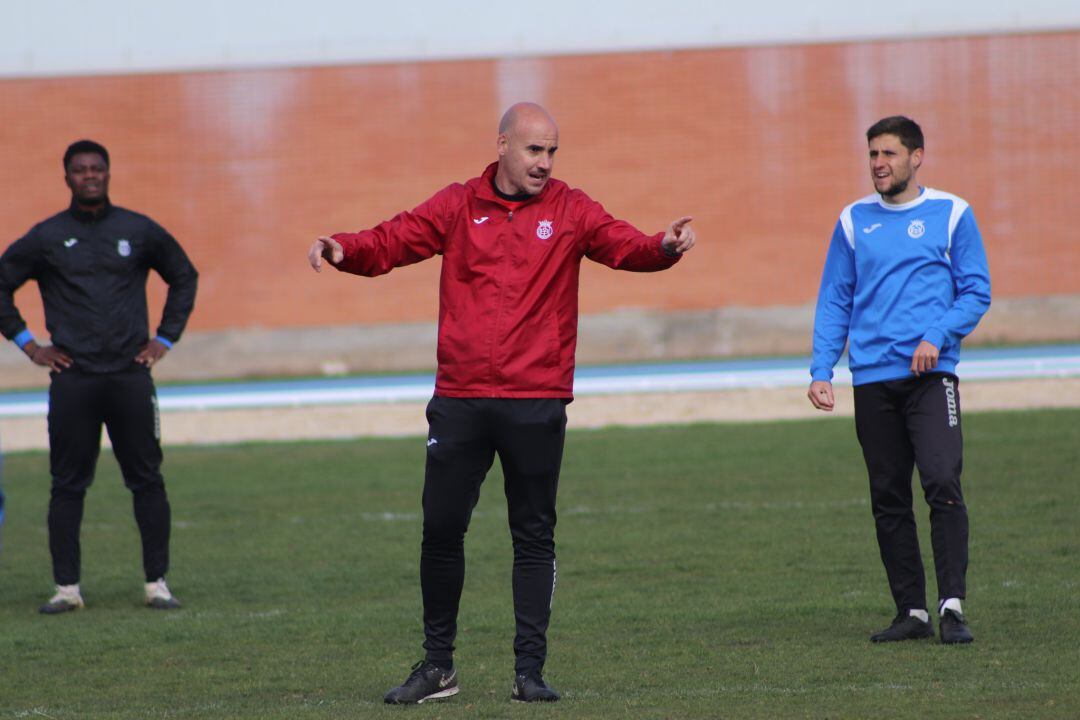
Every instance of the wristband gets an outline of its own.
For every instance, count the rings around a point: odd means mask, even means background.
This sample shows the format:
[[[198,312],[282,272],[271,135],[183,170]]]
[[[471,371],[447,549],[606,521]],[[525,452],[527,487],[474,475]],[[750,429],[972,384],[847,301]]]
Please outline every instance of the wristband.
[[[34,340],[34,337],[29,329],[25,329],[19,333],[12,339],[17,345],[21,349],[25,348],[26,345]]]
[[[158,335],[154,338],[168,349],[171,350],[173,346],[173,343],[162,336]]]

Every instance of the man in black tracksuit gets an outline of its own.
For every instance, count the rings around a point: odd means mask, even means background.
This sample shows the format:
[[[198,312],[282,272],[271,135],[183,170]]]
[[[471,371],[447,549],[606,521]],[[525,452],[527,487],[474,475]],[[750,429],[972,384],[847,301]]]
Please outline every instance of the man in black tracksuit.
[[[0,255],[0,333],[17,343],[34,363],[51,369],[48,420],[52,485],[48,516],[49,543],[57,592],[40,610],[49,615],[81,608],[79,534],[86,490],[92,484],[104,423],[127,488],[132,492],[134,512],[142,539],[146,605],[162,609],[180,607],[163,580],[168,567],[170,509],[160,470],[162,456],[156,393],[149,369],[178,341],[193,307],[197,284],[197,272],[174,237],[148,217],[113,205],[108,200],[109,158],[106,148],[85,139],[70,145],[64,156],[65,182],[73,194],[70,207],[35,226]],[[37,344],[13,301],[14,292],[30,278],[38,282],[52,345]],[[149,338],[146,286],[149,269],[155,270],[169,286],[163,317],[155,337]]]

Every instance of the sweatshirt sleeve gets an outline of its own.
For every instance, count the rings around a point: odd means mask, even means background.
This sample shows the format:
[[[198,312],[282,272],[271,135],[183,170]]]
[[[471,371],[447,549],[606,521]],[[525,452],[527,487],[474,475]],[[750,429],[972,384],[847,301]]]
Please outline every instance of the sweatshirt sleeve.
[[[167,284],[168,289],[161,322],[155,334],[173,343],[179,340],[193,309],[197,288],[198,273],[179,243],[162,227],[151,221],[150,232],[154,240],[153,268]]]
[[[842,222],[838,221],[829,246],[818,295],[814,322],[811,376],[813,381],[832,381],[833,369],[843,352],[849,333],[856,278],[854,252],[845,232]]]
[[[354,233],[338,233],[331,236],[342,245],[344,259],[334,266],[340,271],[371,277],[388,273],[394,268],[413,264],[443,253],[445,240],[451,220],[449,209],[454,197],[456,186],[450,186],[410,211],[402,212],[370,229]]]
[[[629,223],[612,217],[599,203],[580,193],[583,250],[586,257],[614,269],[641,272],[652,272],[666,269],[674,265],[682,256],[665,254],[662,245],[664,233],[646,235]]]
[[[922,338],[939,349],[956,344],[974,329],[989,307],[991,300],[991,286],[987,260],[981,236],[970,207],[967,207],[961,216],[954,231],[949,252],[955,293],[954,301],[947,311],[928,329]]]
[[[36,277],[37,245],[35,233],[32,229],[28,234],[11,245],[0,257],[0,331],[6,339],[13,339],[26,328],[26,323],[14,302],[14,293],[28,280]]]

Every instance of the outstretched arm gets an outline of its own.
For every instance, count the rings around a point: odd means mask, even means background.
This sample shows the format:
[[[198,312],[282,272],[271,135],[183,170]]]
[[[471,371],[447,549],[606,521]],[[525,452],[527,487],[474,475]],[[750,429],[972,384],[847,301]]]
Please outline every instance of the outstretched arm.
[[[332,236],[322,235],[309,247],[308,262],[315,271],[321,272],[323,261],[327,261],[338,270],[369,277],[385,274],[396,268],[416,263],[443,252],[446,235],[454,216],[464,205],[462,185],[452,185],[445,188],[412,210],[403,212],[367,230],[355,233],[336,233]]]
[[[691,217],[683,216],[671,223],[664,233],[646,235],[628,222],[616,219],[605,210],[602,205],[581,192],[577,197],[579,201],[580,226],[584,232],[580,239],[582,250],[587,258],[615,269],[642,272],[651,272],[667,269],[680,260],[682,255],[694,245],[696,239],[694,231],[689,225]]]

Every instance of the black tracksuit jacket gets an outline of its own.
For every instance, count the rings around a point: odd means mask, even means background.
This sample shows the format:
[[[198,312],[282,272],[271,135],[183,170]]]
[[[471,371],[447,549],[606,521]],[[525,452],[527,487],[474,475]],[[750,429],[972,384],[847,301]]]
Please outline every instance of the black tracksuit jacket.
[[[27,327],[13,300],[14,292],[30,278],[38,282],[44,307],[46,326],[53,344],[71,356],[76,367],[87,372],[111,372],[128,367],[149,338],[146,284],[150,268],[157,272],[169,286],[161,323],[156,334],[173,343],[180,338],[193,307],[197,285],[197,272],[177,241],[151,218],[110,204],[97,216],[80,210],[73,204],[70,208],[39,223],[0,256],[0,333],[11,340]]]

